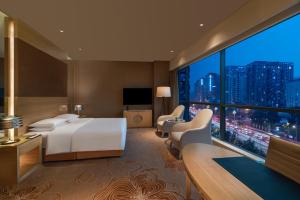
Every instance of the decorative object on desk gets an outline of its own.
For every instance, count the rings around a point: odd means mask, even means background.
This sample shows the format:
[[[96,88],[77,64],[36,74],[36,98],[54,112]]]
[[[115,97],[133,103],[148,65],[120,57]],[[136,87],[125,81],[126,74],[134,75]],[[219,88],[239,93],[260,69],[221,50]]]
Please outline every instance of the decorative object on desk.
[[[84,110],[83,109],[82,105],[79,104],[75,105],[74,111],[75,110],[76,111],[78,115],[80,115],[80,111]]]
[[[165,98],[167,97],[171,97],[171,91],[170,87],[166,86],[159,86],[158,88],[157,86],[156,97],[161,98],[162,98],[162,102],[161,111],[160,115],[164,115],[166,112],[166,103]]]
[[[15,139],[14,134],[14,129],[21,127],[23,125],[23,121],[21,117],[16,116],[0,115],[0,130],[8,130],[9,134],[7,140],[5,140],[1,142],[0,143],[2,145],[10,144],[15,143],[19,141],[19,139]]]

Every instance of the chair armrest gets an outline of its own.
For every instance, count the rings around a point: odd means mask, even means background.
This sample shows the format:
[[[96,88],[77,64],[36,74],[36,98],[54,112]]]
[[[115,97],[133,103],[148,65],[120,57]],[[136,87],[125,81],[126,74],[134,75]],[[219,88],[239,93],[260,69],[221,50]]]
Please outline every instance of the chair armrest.
[[[175,117],[172,115],[164,115],[160,116],[157,120],[158,121],[162,121],[171,120],[175,120]]]
[[[189,129],[190,129],[190,122],[183,122],[181,123],[177,123],[172,127],[172,131],[177,132],[183,132]]]
[[[185,145],[189,144],[194,143],[201,143],[212,144],[211,134],[211,130],[210,126],[206,126],[208,127],[193,129],[191,129],[183,133],[180,140],[180,144],[181,150]]]

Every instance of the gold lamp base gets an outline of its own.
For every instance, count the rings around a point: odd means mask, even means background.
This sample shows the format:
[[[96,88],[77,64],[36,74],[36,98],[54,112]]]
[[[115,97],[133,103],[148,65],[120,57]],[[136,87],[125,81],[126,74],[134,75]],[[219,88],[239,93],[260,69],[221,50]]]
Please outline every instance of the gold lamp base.
[[[20,141],[21,140],[17,138],[17,139],[12,140],[8,139],[0,142],[0,145],[7,145],[16,143]]]

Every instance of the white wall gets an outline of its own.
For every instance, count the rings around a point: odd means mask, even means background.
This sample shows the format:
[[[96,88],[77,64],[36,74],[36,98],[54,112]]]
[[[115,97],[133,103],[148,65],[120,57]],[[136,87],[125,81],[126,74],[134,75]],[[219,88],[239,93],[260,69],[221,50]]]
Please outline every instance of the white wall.
[[[298,0],[251,0],[230,16],[213,28],[207,31],[205,35],[192,45],[186,49],[180,52],[170,63],[170,70],[186,65],[196,60],[204,57],[208,55],[240,40],[264,28],[272,23],[264,24],[266,21],[282,12],[286,12],[282,16],[278,16],[275,20],[279,20],[288,16],[295,13],[300,12],[300,4]]]

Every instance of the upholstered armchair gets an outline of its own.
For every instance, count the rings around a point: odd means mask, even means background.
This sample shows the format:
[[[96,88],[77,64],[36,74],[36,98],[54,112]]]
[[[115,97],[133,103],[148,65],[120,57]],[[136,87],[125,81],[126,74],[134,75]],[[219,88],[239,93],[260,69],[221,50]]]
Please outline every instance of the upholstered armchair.
[[[180,105],[176,107],[173,112],[169,115],[164,115],[160,116],[157,120],[157,131],[161,131],[163,127],[164,122],[168,120],[175,120],[176,118],[180,118],[180,120],[183,116],[184,111],[185,107],[182,105]]]
[[[211,123],[213,114],[212,110],[208,109],[204,109],[199,111],[198,112],[192,121],[188,122],[175,124],[173,127],[170,138],[171,142],[170,143],[170,148],[174,147],[178,149],[180,152],[180,156],[179,156],[181,159],[181,151],[185,145],[192,143],[203,143],[210,144],[212,143],[211,136]]]

